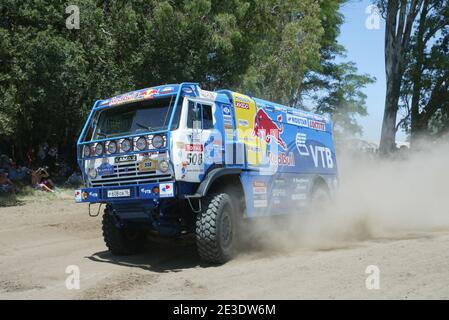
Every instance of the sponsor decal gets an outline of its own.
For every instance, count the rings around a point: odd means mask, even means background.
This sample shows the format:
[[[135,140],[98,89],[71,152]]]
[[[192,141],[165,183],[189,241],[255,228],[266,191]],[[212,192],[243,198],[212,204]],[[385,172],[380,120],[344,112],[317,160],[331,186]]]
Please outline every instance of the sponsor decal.
[[[308,119],[304,117],[295,116],[290,114],[287,114],[287,123],[303,127],[308,127]]]
[[[312,156],[313,161],[316,168],[320,167],[330,169],[334,168],[334,162],[332,156],[332,152],[329,148],[322,146],[307,144],[307,135],[302,133],[297,133],[295,143],[296,141],[296,146],[298,151],[301,156]]]
[[[132,162],[137,160],[137,156],[135,155],[131,155],[127,156],[123,156],[115,157],[115,163],[121,163],[128,162]]]
[[[217,93],[211,91],[203,90],[200,89],[199,94],[200,97],[211,100],[216,100]]]
[[[309,120],[309,127],[313,129],[321,131],[325,131],[326,130],[326,126],[324,122],[312,120]]]
[[[185,147],[185,151],[190,152],[203,152],[204,148],[205,147],[201,144],[186,144]]]
[[[332,153],[330,149],[326,147],[320,146],[309,146],[315,167],[317,167],[320,165],[324,168],[332,169],[334,166],[334,162],[332,157]]]
[[[165,93],[163,94],[169,93],[174,91],[174,87],[168,86],[170,87],[165,87],[160,90],[160,93]]]
[[[307,196],[305,195],[307,194],[302,193],[300,194],[292,194],[291,198],[296,201],[299,200],[305,200]]]
[[[267,199],[254,199],[253,204],[254,208],[263,208],[267,207],[268,203],[267,204]]]
[[[170,197],[174,195],[173,184],[174,183],[165,183],[163,184],[159,184],[160,195],[161,199],[163,197]]]
[[[81,202],[82,200],[82,195],[81,190],[75,190],[75,201],[77,202]]]
[[[254,123],[253,135],[265,140],[269,144],[273,138],[275,143],[281,146],[285,150],[287,149],[287,145],[281,137],[281,135],[283,132],[283,127],[276,124],[263,109],[259,109],[256,114],[255,118]],[[279,115],[277,119],[280,122],[282,122],[282,115]]]
[[[301,156],[309,156],[310,154],[308,149],[306,145],[307,135],[302,133],[297,133],[296,136],[296,146],[298,151]]]
[[[114,173],[114,166],[109,163],[109,159],[107,158],[103,158],[102,161],[101,165],[97,168],[98,175],[100,176],[104,176],[113,175]]]
[[[182,91],[187,94],[191,94],[193,93],[193,89],[189,87],[184,87]]]
[[[248,110],[250,107],[248,102],[239,101],[235,101],[235,105],[238,109],[239,108],[243,109]]]
[[[141,100],[150,99],[154,98],[154,95],[158,94],[158,90],[156,89],[148,88],[150,89],[146,89],[135,91],[114,97],[109,100],[105,101],[102,105],[107,105],[112,106]]]
[[[146,195],[151,195],[152,193],[152,192],[151,188],[147,188],[143,187],[142,189],[141,187],[140,193]]]
[[[291,152],[287,155],[285,152],[281,152],[278,156],[270,152],[268,152],[268,156],[269,158],[270,164],[274,165],[285,166],[295,166],[295,158],[293,152]]]
[[[282,189],[273,189],[272,192],[272,196],[275,197],[284,197],[286,194],[286,190]]]
[[[231,111],[230,107],[226,106],[224,107],[223,108],[223,115],[227,116],[231,116]]]
[[[247,127],[249,125],[247,120],[241,119],[239,121],[239,125],[243,127]]]
[[[260,208],[267,207],[268,203],[267,198],[267,183],[264,181],[253,181],[252,185],[253,193],[253,204],[254,208]]]
[[[253,194],[266,194],[267,192],[267,187],[265,182],[263,181],[254,181],[253,184]]]

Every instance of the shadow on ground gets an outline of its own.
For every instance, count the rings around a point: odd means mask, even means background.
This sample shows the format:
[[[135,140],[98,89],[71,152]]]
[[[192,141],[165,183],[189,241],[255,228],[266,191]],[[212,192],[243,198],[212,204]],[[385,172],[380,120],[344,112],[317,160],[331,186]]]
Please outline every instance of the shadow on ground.
[[[214,267],[215,265],[209,264],[202,262],[196,250],[196,246],[192,244],[166,243],[149,243],[143,253],[135,255],[125,256],[114,256],[107,250],[95,253],[85,258],[95,262],[108,263],[122,266],[139,268],[145,270],[161,273],[170,272],[178,272],[184,269]]]

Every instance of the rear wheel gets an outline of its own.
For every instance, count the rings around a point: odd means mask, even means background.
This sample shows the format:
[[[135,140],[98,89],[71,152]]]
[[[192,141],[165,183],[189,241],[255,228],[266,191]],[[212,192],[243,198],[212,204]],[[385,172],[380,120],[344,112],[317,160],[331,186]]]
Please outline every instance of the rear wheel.
[[[106,210],[104,216],[103,214],[102,225],[103,235],[104,241],[110,252],[114,255],[129,255],[138,253],[142,251],[144,247],[146,239],[145,232],[141,230],[138,230],[133,228],[125,227],[122,229],[118,229],[113,218]]]
[[[231,197],[226,193],[217,193],[205,197],[202,202],[203,210],[197,215],[196,222],[196,240],[198,252],[201,258],[208,262],[220,264],[229,261],[235,253],[236,240],[237,236],[236,232],[237,228],[236,213]]]
[[[314,186],[311,196],[311,206],[313,210],[315,210],[322,211],[327,209],[330,203],[330,195],[327,186],[322,183],[321,183]]]

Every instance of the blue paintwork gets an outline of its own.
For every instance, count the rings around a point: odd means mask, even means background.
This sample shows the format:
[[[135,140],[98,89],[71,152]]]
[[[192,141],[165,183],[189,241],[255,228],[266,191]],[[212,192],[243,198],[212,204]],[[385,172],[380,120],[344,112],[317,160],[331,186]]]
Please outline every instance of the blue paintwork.
[[[238,142],[238,136],[235,131],[231,138],[225,136],[224,123],[232,121],[233,129],[237,128],[237,122],[232,91],[219,89],[216,93],[215,106],[215,129],[219,131],[223,137],[222,150],[232,149],[234,153],[234,161],[226,164],[224,152],[220,164],[229,167],[238,167],[244,169],[240,177],[244,191],[248,217],[275,214],[290,213],[301,210],[307,204],[314,182],[318,179],[326,183],[332,194],[337,186],[337,163],[332,134],[333,126],[331,120],[324,116],[292,108],[261,99],[250,97],[254,101],[258,110],[262,110],[268,124],[281,129],[279,135],[264,142],[266,147],[266,162],[259,165],[248,165],[245,154],[243,163],[236,163],[237,146],[247,148],[242,142]],[[89,144],[158,133],[166,135],[167,147],[158,151],[166,151],[170,155],[173,149],[173,143],[170,130],[176,110],[179,106],[179,100],[186,96],[199,97],[200,88],[197,83],[183,83],[160,86],[138,90],[104,100],[96,101],[78,140],[78,162],[82,170],[82,146]],[[154,99],[171,95],[176,96],[173,109],[167,130],[142,133],[93,141],[84,141],[88,127],[96,112],[111,107],[116,103],[128,99],[139,99],[146,94],[151,94]],[[103,196],[111,189],[122,189],[128,187],[88,188],[82,190],[89,193],[89,197],[81,202],[100,202],[130,204],[141,203],[150,206],[159,206],[160,202],[158,195],[140,191],[148,190],[159,184],[128,186],[135,189],[131,197],[124,199],[108,199]],[[174,182],[176,189],[175,198],[182,198],[186,195],[195,193],[198,183]],[[253,122],[248,124],[250,128],[263,127],[256,116]],[[269,173],[270,160],[272,165],[278,163],[277,171]],[[203,145],[205,149],[213,142],[212,138]],[[125,154],[128,155],[142,153],[147,151],[136,151]],[[215,164],[206,164],[205,172]],[[204,178],[203,173],[200,178]]]

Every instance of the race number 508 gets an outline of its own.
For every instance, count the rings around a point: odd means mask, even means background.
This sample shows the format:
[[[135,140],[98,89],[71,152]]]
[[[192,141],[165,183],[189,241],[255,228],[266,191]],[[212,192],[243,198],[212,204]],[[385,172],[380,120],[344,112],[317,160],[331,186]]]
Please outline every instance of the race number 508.
[[[203,162],[203,154],[201,153],[188,153],[187,156],[187,164],[190,165],[201,165]]]

